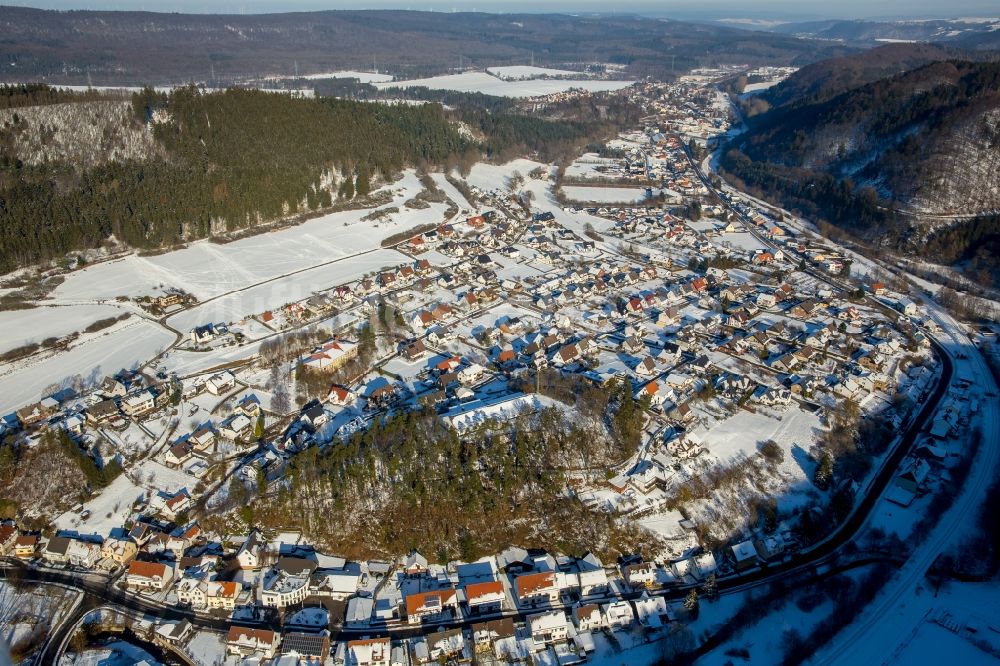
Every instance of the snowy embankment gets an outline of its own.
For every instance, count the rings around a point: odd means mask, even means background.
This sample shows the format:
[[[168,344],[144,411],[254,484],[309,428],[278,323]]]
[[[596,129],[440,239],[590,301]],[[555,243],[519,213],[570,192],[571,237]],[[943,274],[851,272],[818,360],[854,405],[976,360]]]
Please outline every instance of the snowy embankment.
[[[81,332],[89,325],[99,320],[124,314],[122,309],[111,305],[88,304],[59,307],[44,306],[23,310],[9,310],[0,312],[0,353],[30,343],[39,343],[50,337],[61,337],[76,332]]]
[[[175,335],[148,320],[133,317],[103,332],[82,337],[65,352],[54,355],[43,354],[15,363],[0,367],[0,412],[5,413],[40,399],[44,390],[52,384],[66,385],[77,375],[87,384],[100,381],[105,376],[126,368],[133,368],[145,362],[174,342]]]
[[[498,399],[489,401],[479,401],[468,403],[448,413],[444,416],[459,433],[464,432],[492,419],[500,421],[506,421],[524,413],[535,412],[554,407],[564,411],[568,414],[576,412],[564,404],[543,396],[522,394],[514,396],[504,396]]]

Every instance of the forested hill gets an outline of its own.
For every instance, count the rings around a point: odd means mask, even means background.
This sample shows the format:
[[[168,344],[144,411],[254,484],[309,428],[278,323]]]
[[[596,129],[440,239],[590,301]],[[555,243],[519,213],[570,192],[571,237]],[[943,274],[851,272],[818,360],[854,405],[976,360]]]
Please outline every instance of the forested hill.
[[[447,71],[460,63],[477,66],[521,64],[552,65],[590,63],[614,63],[626,66],[628,76],[654,75],[660,78],[695,67],[720,63],[801,64],[849,51],[841,44],[800,39],[792,36],[623,15],[598,17],[531,14],[504,14],[395,11],[346,11],[245,15],[176,14],[126,11],[54,11],[0,6],[1,54],[6,80],[74,84],[147,84],[195,82],[223,85],[265,75],[313,74],[349,69],[370,70],[374,63],[383,71],[410,78]]]
[[[785,80],[761,93],[759,97],[773,107],[791,104],[800,106],[824,101],[851,89],[937,61],[945,60],[958,54],[956,50],[930,44],[910,43],[892,43],[865,51],[806,65]]]
[[[878,241],[924,249],[926,236],[942,224],[940,216],[969,217],[990,214],[1000,207],[1000,63],[941,61],[862,85],[818,102],[802,104],[790,102],[749,119],[749,130],[732,141],[722,160],[723,168],[748,186],[819,219],[842,225]],[[949,256],[965,256],[967,248],[951,248]],[[976,237],[962,231],[957,237]],[[892,209],[905,211],[897,216]]]
[[[790,103],[750,119],[750,131],[736,140],[736,147],[754,162],[819,171],[872,186],[882,197],[905,209],[938,214],[970,215],[1000,207],[1000,184],[996,176],[1000,167],[1000,64],[945,60],[870,83],[816,103],[802,105]]]
[[[67,252],[100,246],[109,236],[136,248],[159,248],[301,213],[321,210],[340,200],[367,194],[373,179],[390,177],[405,166],[457,164],[478,158],[484,150],[539,152],[582,142],[603,129],[593,124],[560,122],[498,114],[481,123],[475,110],[462,112],[465,122],[483,129],[481,142],[463,138],[440,105],[389,105],[330,99],[296,99],[287,95],[241,90],[207,94],[187,87],[166,96],[148,90],[129,99],[91,99],[39,106],[20,106],[14,93],[5,95],[11,108],[0,110],[0,272],[62,256]],[[37,88],[24,88],[22,94],[48,100]],[[520,137],[509,128],[528,125]]]

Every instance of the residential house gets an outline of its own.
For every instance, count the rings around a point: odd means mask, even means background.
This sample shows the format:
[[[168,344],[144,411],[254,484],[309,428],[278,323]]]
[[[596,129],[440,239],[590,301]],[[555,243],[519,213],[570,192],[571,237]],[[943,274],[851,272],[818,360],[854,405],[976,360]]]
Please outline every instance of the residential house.
[[[327,663],[330,653],[330,640],[329,635],[300,632],[288,632],[283,637],[281,647],[281,659],[280,663],[284,663],[285,657],[291,657],[295,659],[297,664],[302,664],[319,666]]]
[[[230,371],[224,371],[211,376],[206,382],[206,389],[214,395],[223,395],[234,389],[236,385],[236,378]]]
[[[111,537],[105,540],[101,548],[101,557],[117,566],[124,566],[133,560],[138,552],[138,547],[136,543],[130,539],[120,539]]]
[[[244,658],[258,656],[265,659],[271,659],[275,657],[282,638],[277,632],[269,630],[232,626],[228,632],[226,641],[227,651],[230,655],[236,655]]]
[[[301,364],[308,369],[330,372],[339,368],[358,355],[359,349],[357,344],[336,340],[328,341],[316,348],[307,356],[301,360]]]
[[[648,588],[654,586],[657,580],[657,568],[654,562],[642,562],[626,566],[623,573],[627,583],[634,588],[638,588],[643,587]]]
[[[258,532],[253,530],[238,550],[236,556],[236,561],[240,569],[245,570],[252,570],[261,567],[261,555],[263,554],[264,544],[261,540]]]
[[[636,612],[636,618],[640,625],[653,628],[659,628],[674,620],[670,611],[665,598],[661,596],[657,596],[651,597],[644,593],[642,596],[634,601]]]
[[[470,614],[483,615],[502,612],[506,604],[506,595],[502,583],[498,581],[489,581],[469,584],[465,588],[466,601]]]
[[[147,414],[154,410],[156,403],[157,394],[151,389],[147,389],[134,393],[130,394],[121,400],[121,409],[123,413],[132,418],[138,418]]]
[[[101,544],[74,539],[70,543],[66,551],[69,562],[72,566],[87,569],[93,568],[101,558]]]
[[[69,563],[69,554],[68,550],[72,539],[64,536],[52,536],[46,543],[42,550],[41,555],[44,560],[51,564],[65,564]]]
[[[5,523],[0,526],[0,556],[7,556],[14,550],[15,544],[18,537],[18,532],[15,526],[11,524]]]
[[[22,535],[15,538],[14,547],[14,556],[20,559],[31,559],[35,557],[37,553],[39,538],[35,535]]]
[[[600,606],[596,604],[578,605],[573,607],[573,619],[579,631],[591,631],[600,629],[603,625],[603,621]]]
[[[569,623],[565,614],[562,610],[554,610],[527,617],[527,623],[535,649],[540,651],[544,646],[564,641],[568,638]]]
[[[391,650],[391,643],[389,637],[381,638],[354,640],[348,642],[345,655],[345,666],[390,666]]]
[[[454,613],[457,609],[458,604],[456,592],[452,587],[438,590],[411,594],[407,594],[405,601],[407,620],[409,624],[419,624],[425,622],[434,622],[444,619],[446,613]]]
[[[168,587],[173,577],[173,569],[165,564],[161,563],[133,560],[129,565],[125,578],[126,586],[133,589],[144,590],[148,589],[162,590]]]
[[[534,606],[555,604],[559,602],[560,596],[560,589],[556,572],[547,571],[520,575],[516,578],[515,583],[518,601],[521,605]]]
[[[633,623],[634,619],[634,615],[632,607],[627,600],[621,599],[602,605],[602,622],[611,629],[627,627]]]

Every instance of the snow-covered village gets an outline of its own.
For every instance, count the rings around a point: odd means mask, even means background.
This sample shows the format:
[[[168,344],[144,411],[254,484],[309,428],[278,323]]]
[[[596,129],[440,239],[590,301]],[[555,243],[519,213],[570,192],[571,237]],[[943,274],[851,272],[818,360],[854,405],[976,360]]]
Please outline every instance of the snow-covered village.
[[[553,666],[576,664],[925,663],[926,654],[1000,656],[1000,596],[981,529],[998,465],[996,310],[989,296],[956,296],[956,278],[936,282],[931,265],[870,251],[807,214],[768,200],[725,165],[725,145],[746,131],[745,101],[796,75],[797,67],[734,65],[695,68],[670,81],[627,79],[615,68],[582,71],[519,65],[409,79],[355,71],[338,74],[389,95],[428,88],[508,98],[522,111],[620,103],[643,110],[636,122],[558,162],[523,156],[437,168],[421,163],[363,184],[330,171],[317,182],[318,200],[354,199],[351,204],[295,217],[314,203],[286,204],[284,222],[256,232],[229,231],[160,251],[139,251],[114,243],[0,277],[0,474],[0,629],[15,663],[410,666],[430,663]],[[151,137],[170,117],[149,113]],[[972,305],[993,315],[967,317]]]

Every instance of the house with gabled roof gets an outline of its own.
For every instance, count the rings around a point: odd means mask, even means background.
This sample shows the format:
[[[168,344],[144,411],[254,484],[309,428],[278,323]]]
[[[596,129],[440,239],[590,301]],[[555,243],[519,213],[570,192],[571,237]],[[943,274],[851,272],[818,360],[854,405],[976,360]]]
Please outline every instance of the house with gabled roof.
[[[420,624],[424,622],[436,622],[454,614],[458,607],[458,598],[454,588],[445,588],[437,590],[408,594],[405,599],[407,622],[411,624]]]
[[[129,565],[124,581],[127,587],[135,589],[149,589],[162,590],[168,587],[173,578],[173,568],[162,563],[133,560]]]
[[[271,659],[276,656],[281,640],[280,634],[272,630],[246,627],[232,626],[228,632],[226,640],[227,652],[231,655],[236,655],[244,658],[258,656],[264,659]]]
[[[507,604],[507,599],[503,584],[499,581],[490,581],[471,583],[464,588],[465,598],[470,614],[483,615],[503,612]]]
[[[515,586],[518,602],[522,605],[533,606],[558,604],[560,597],[560,588],[557,573],[550,571],[522,574],[515,579]]]

